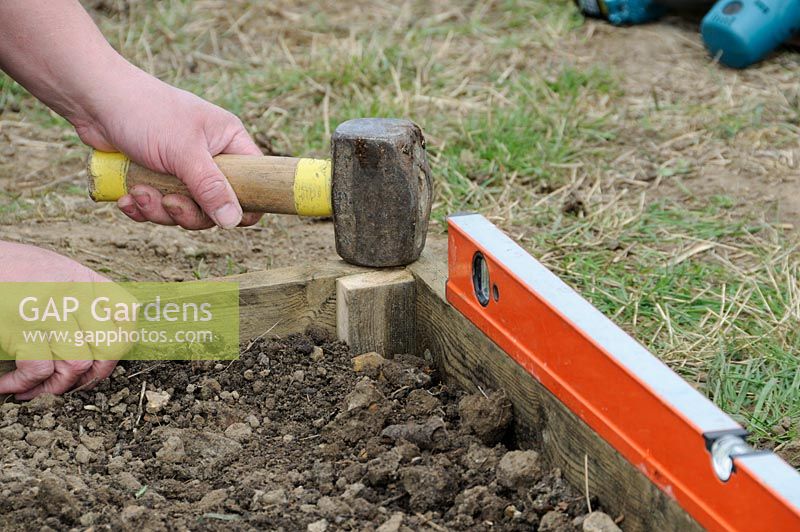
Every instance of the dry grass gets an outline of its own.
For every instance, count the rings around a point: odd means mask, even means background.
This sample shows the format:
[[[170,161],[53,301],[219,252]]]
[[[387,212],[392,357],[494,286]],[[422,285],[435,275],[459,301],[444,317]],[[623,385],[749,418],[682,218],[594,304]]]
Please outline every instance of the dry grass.
[[[761,444],[770,446],[798,437],[800,414],[800,379],[797,375],[798,257],[792,224],[800,221],[800,201],[791,200],[797,181],[800,89],[795,81],[798,59],[787,53],[744,73],[722,69],[708,61],[696,34],[683,20],[625,30],[582,21],[570,3],[531,0],[295,2],[141,1],[106,0],[94,3],[96,17],[112,43],[137,64],[163,78],[238,112],[263,148],[282,153],[325,154],[334,125],[348,118],[366,115],[408,115],[426,128],[436,179],[436,219],[456,210],[477,209],[495,221],[672,366],[750,428]],[[53,119],[19,89],[5,81],[0,87],[0,106],[21,106],[22,115],[78,146],[63,123]],[[0,209],[2,220],[25,220],[49,201],[45,190],[27,205],[11,198]]]

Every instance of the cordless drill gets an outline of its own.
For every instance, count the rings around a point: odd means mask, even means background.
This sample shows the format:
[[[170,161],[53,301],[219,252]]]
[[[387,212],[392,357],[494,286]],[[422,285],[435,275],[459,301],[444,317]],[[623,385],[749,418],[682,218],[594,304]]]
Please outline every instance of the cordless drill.
[[[711,8],[701,22],[701,33],[707,47],[713,56],[719,56],[721,63],[734,68],[743,68],[761,60],[770,52],[800,30],[800,0],[720,0],[716,1],[696,0],[575,0],[585,15],[604,19],[615,25],[630,25],[646,23],[657,19],[672,10],[681,11]]]
[[[701,33],[706,46],[714,57],[718,55],[722,63],[733,68],[744,68],[760,60],[800,30],[800,0],[719,0],[704,18],[701,24]]]

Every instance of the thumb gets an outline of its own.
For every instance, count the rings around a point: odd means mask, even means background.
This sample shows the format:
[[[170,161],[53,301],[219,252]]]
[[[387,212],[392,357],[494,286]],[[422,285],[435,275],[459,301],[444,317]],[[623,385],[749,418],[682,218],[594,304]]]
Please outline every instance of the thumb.
[[[192,197],[207,215],[219,226],[223,228],[234,228],[242,221],[242,209],[234,192],[228,181],[219,169],[208,152],[201,152],[184,159],[185,163],[175,169],[175,175],[185,183]]]

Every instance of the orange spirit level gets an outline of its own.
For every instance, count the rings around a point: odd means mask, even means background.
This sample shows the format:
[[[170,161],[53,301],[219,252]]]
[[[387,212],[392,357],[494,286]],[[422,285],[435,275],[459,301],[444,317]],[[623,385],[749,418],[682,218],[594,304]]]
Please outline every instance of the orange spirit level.
[[[800,474],[773,453],[755,450],[745,443],[746,431],[739,425],[482,216],[468,214],[449,217],[447,300],[614,448],[705,527],[716,530],[800,530]]]

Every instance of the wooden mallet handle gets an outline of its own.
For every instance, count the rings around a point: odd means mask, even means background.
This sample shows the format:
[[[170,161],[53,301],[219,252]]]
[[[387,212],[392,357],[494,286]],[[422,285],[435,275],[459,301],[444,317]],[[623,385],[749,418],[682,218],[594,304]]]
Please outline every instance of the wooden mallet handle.
[[[218,155],[214,160],[233,188],[244,211],[293,214],[308,216],[332,216],[331,189],[331,165],[329,160],[264,156]],[[94,201],[116,201],[136,185],[149,185],[164,194],[190,195],[186,186],[176,177],[152,171],[136,164],[120,153],[93,151],[90,155],[88,163],[89,187],[90,195]]]

